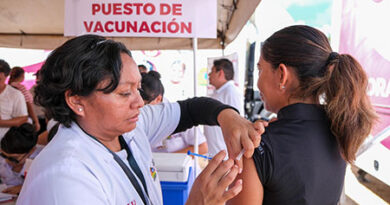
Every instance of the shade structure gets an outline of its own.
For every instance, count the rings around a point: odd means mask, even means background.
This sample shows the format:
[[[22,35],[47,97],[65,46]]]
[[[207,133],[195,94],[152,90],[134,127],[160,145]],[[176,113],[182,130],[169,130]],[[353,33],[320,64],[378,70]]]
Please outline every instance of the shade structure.
[[[64,0],[0,0],[0,47],[22,48],[43,49],[54,49],[72,37],[64,37]],[[217,39],[198,39],[198,49],[214,49],[223,48],[235,39],[254,11],[261,0],[218,0],[217,13]],[[189,49],[193,48],[191,38],[160,38],[128,37],[116,37],[112,40],[123,42],[129,49],[134,50],[174,49]]]

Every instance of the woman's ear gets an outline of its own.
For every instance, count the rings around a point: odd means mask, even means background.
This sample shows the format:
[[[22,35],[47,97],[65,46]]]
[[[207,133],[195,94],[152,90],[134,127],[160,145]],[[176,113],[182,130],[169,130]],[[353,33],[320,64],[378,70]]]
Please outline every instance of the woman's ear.
[[[278,67],[279,77],[279,88],[284,91],[285,91],[287,86],[288,80],[288,79],[290,76],[290,71],[285,64],[281,63],[281,65],[280,63]]]
[[[163,96],[162,95],[158,95],[156,99],[154,100],[157,100],[158,103],[162,103],[163,99]]]
[[[225,78],[225,74],[223,69],[220,69],[217,73],[219,78]]]
[[[77,95],[71,95],[71,91],[70,90],[66,90],[68,91],[65,91],[65,100],[67,104],[74,113],[79,116],[83,117],[85,116],[84,107],[81,100],[81,97]]]
[[[163,99],[163,96],[162,95],[158,95],[154,100],[149,103],[149,104],[153,105],[161,103]]]

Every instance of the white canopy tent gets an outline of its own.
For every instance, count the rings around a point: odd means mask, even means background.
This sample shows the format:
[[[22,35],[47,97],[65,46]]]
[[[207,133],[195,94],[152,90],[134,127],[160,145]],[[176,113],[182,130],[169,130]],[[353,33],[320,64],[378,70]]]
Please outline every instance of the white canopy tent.
[[[64,37],[64,0],[2,0],[0,3],[0,47],[24,48],[43,49],[54,49],[72,37]],[[223,48],[232,41],[234,40],[242,28],[255,10],[261,0],[218,0],[217,13],[218,20],[217,25],[217,39],[198,39],[198,49],[212,49]],[[193,40],[188,38],[155,38],[123,37],[119,38],[115,37],[114,40],[122,42],[131,50],[177,49],[193,49]]]
[[[40,49],[54,49],[59,46],[72,37],[64,37],[64,0],[0,0],[0,47]],[[194,92],[196,96],[196,86],[197,82],[196,77],[196,56],[197,49],[224,49],[229,43],[233,41],[256,9],[261,0],[217,0],[217,39],[177,38],[156,38],[134,37],[112,37],[113,40],[122,42],[131,50],[150,50],[173,49],[194,49]],[[199,144],[196,136],[195,145]],[[196,145],[195,153],[199,152]]]

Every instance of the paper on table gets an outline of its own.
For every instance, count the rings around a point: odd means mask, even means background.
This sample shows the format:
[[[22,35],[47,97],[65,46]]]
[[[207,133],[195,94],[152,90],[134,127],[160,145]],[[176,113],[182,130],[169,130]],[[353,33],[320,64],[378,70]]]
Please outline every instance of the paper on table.
[[[6,184],[0,184],[0,192],[8,187],[7,186]]]
[[[5,201],[11,200],[14,196],[15,197],[17,196],[13,194],[9,194],[3,193],[1,192],[8,187],[7,186],[6,184],[0,184],[0,202]]]

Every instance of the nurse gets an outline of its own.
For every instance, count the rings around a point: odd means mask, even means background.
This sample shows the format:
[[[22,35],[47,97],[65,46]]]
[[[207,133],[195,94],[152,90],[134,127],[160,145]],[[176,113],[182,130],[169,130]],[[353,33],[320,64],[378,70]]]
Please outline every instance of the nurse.
[[[208,98],[196,98],[174,103],[168,103],[145,107],[139,92],[141,76],[130,52],[123,44],[94,35],[85,35],[71,39],[51,53],[41,70],[41,79],[36,88],[36,101],[45,108],[61,124],[56,135],[35,160],[31,167],[16,204],[38,204],[43,205],[64,204],[92,204],[96,205],[111,204],[152,204],[157,205],[162,204],[162,197],[158,174],[156,175],[149,142],[159,140],[173,133],[179,132],[198,124],[220,125],[225,135],[231,159],[233,158],[244,148],[246,157],[250,157],[255,147],[259,145],[260,135],[264,130],[262,124],[253,124],[242,118],[233,108]],[[187,204],[222,204],[239,193],[242,188],[241,181],[237,181],[230,189],[226,190],[241,169],[232,159],[222,161],[225,155],[223,152],[217,154],[194,183]]]

